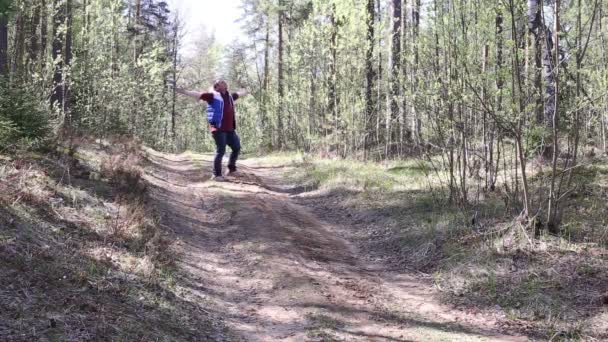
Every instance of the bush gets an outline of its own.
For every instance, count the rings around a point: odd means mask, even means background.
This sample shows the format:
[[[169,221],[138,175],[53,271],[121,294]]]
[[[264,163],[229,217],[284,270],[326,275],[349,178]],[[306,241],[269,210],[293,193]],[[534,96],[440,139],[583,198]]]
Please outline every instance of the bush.
[[[140,181],[143,174],[143,171],[140,165],[141,161],[141,157],[135,153],[123,153],[125,154],[112,155],[101,162],[101,172],[102,176],[108,178],[113,183],[119,186],[120,189],[137,193],[143,191],[143,183]]]
[[[15,123],[1,116],[0,117],[0,150],[3,146],[7,146],[10,142],[14,141],[16,137],[20,134],[20,132]]]
[[[34,145],[48,137],[50,130],[49,114],[41,109],[38,99],[33,95],[33,91],[29,91],[25,86],[17,87],[19,86],[8,87],[5,82],[0,81],[0,92],[2,95],[0,98],[0,149],[4,149],[8,147],[20,144]]]
[[[526,144],[528,153],[528,157],[532,157],[541,153],[544,146],[548,143],[550,143],[550,139],[551,135],[547,128],[542,126],[534,126],[527,129],[524,133],[524,140]]]

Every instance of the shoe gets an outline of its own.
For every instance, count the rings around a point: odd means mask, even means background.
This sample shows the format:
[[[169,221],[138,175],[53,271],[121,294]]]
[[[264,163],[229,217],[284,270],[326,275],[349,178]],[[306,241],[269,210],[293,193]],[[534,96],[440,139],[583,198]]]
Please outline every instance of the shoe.
[[[240,173],[236,170],[230,170],[227,174],[227,176],[238,176]]]
[[[223,182],[227,180],[222,176],[213,176],[212,179],[213,180],[217,182]]]

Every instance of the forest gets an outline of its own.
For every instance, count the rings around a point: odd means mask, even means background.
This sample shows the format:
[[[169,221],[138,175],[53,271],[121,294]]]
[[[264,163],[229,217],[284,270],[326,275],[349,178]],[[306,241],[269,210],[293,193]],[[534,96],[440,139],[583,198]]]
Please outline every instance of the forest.
[[[245,32],[242,38],[224,42],[204,27],[206,14],[201,14],[202,31],[188,33],[183,15],[165,0],[0,0],[0,193],[0,225],[24,216],[15,207],[30,204],[16,184],[26,187],[31,175],[17,176],[23,164],[47,170],[49,159],[62,165],[55,187],[82,173],[83,158],[104,158],[97,171],[86,170],[87,182],[116,181],[116,220],[134,211],[130,206],[121,214],[121,205],[134,200],[142,217],[152,215],[166,244],[171,246],[177,227],[164,237],[163,227],[185,226],[185,209],[168,205],[151,173],[193,186],[214,149],[205,114],[205,104],[179,95],[179,87],[206,92],[217,78],[226,80],[232,90],[247,89],[250,95],[236,101],[237,129],[243,149],[245,174],[238,192],[251,185],[278,194],[286,182],[293,185],[296,205],[311,208],[323,222],[348,214],[341,237],[361,250],[360,255],[380,255],[399,262],[401,274],[425,274],[443,303],[503,311],[508,324],[489,332],[426,318],[425,330],[435,323],[453,335],[398,334],[388,330],[376,340],[472,340],[482,335],[489,340],[504,340],[498,333],[541,340],[602,340],[608,337],[606,306],[608,302],[608,227],[606,221],[608,194],[608,1],[597,0],[241,0],[242,17],[235,23]],[[248,335],[248,330],[219,314],[227,329],[248,340],[375,340],[369,334],[350,335],[354,323],[335,313],[305,313],[306,335],[282,335],[260,320],[254,323],[268,335]],[[230,193],[190,191],[174,198],[229,198],[216,210],[232,212],[236,219],[256,202]],[[279,221],[316,227],[299,208],[291,214],[268,198],[260,210]],[[20,241],[18,229],[0,229],[0,265],[29,250],[11,247],[11,241]],[[321,238],[334,233],[314,232],[293,238],[331,250],[337,247]],[[168,340],[233,340],[227,332],[211,337],[183,332]],[[10,332],[25,328],[16,323],[0,323],[0,339],[20,340]],[[154,233],[131,253],[146,258]],[[135,336],[97,327],[89,336]],[[153,341],[179,326],[159,327],[146,337]],[[135,200],[119,184],[145,189]],[[357,238],[351,226],[365,225],[367,238]],[[185,55],[186,37],[194,35],[195,47]],[[103,157],[78,150],[80,145],[103,152]],[[0,275],[25,268],[3,265]],[[151,273],[160,274],[179,266],[162,266]],[[329,192],[309,200],[305,193]],[[153,283],[167,291],[165,278]],[[355,324],[376,326],[369,319]],[[181,214],[164,223],[179,208]],[[195,312],[177,312],[182,318]]]

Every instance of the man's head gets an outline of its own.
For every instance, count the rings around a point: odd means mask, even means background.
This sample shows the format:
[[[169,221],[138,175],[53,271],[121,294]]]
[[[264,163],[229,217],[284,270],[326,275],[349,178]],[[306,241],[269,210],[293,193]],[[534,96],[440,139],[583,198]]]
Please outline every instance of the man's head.
[[[222,94],[227,92],[228,90],[228,86],[226,82],[222,79],[219,79],[215,81],[213,85],[214,90]]]

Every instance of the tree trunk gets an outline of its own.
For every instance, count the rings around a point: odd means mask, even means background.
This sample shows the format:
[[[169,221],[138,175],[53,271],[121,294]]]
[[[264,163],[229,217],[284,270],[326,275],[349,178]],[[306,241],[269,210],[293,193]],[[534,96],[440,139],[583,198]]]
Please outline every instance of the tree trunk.
[[[534,74],[534,86],[536,93],[534,115],[535,120],[538,125],[543,125],[544,121],[543,113],[544,109],[543,100],[542,77],[543,69],[543,48],[541,27],[545,25],[542,23],[541,8],[538,4],[538,0],[528,0],[528,26],[529,30],[532,34],[532,38],[534,47],[534,61],[535,65]]]
[[[406,76],[401,74],[401,51],[402,29],[402,13],[401,0],[392,0],[392,7],[393,11],[392,16],[392,29],[391,36],[392,40],[391,57],[392,64],[391,67],[391,92],[390,96],[391,100],[391,104],[390,108],[391,114],[391,123],[394,123],[400,116],[400,112],[399,103],[401,90],[400,83],[401,77]],[[391,131],[392,140],[395,141],[395,137]]]
[[[13,77],[20,78],[23,70],[23,65],[25,46],[25,16],[23,13],[19,13],[16,17],[15,24],[14,42],[13,49],[13,58],[11,70],[12,71]]]
[[[65,0],[66,6],[66,19],[65,23],[66,27],[65,36],[65,48],[64,52],[65,56],[65,61],[64,68],[69,68],[72,64],[72,33],[73,29],[72,21],[73,23],[72,8],[72,0]],[[65,90],[66,98],[68,91],[68,84],[66,84]],[[69,73],[64,73],[66,77],[69,76]]]
[[[524,94],[521,67],[521,60],[519,56],[519,47],[520,45],[516,14],[515,4],[510,0],[509,6],[511,21],[511,34],[515,39],[512,49],[512,53],[514,60],[514,69],[511,74],[511,79],[513,92],[511,99],[513,108],[517,108],[522,114],[525,110]],[[529,189],[527,177],[526,165],[527,165],[525,152],[522,141],[523,137],[524,121],[523,115],[517,120],[517,125],[512,132],[516,139],[515,157],[518,162],[518,166],[521,172],[521,177],[523,189],[524,205],[522,215],[525,220],[529,219],[530,207],[530,202]],[[529,23],[535,23],[536,19],[530,20],[530,13],[533,13],[532,18],[537,18],[536,1],[530,0],[528,13]],[[507,152],[503,145],[504,156],[506,160]],[[518,97],[514,96],[517,90]],[[532,26],[528,27],[532,30]],[[517,171],[517,167],[514,169]]]
[[[28,49],[28,56],[27,67],[29,74],[35,71],[34,63],[36,63],[38,58],[39,50],[39,46],[38,39],[39,37],[38,32],[38,28],[40,25],[40,13],[41,11],[40,4],[34,6],[32,17],[30,24],[29,40]]]
[[[63,112],[63,98],[64,94],[63,85],[63,66],[64,60],[62,52],[65,39],[64,31],[62,30],[65,20],[65,10],[64,1],[60,0],[54,0],[53,7],[55,13],[53,17],[53,34],[52,53],[54,70],[53,77],[53,86],[50,103],[52,109],[58,108]]]
[[[414,60],[414,64],[411,71],[413,75],[412,90],[412,101],[410,105],[412,112],[412,131],[414,142],[417,146],[421,143],[422,137],[421,138],[422,122],[417,109],[418,102],[417,91],[419,84],[419,50],[418,46],[419,42],[418,40],[420,24],[420,18],[421,0],[413,0],[412,7],[412,41]]]
[[[496,84],[497,93],[496,94],[496,114],[499,116],[502,111],[503,107],[503,90],[505,81],[502,75],[502,70],[504,62],[504,35],[504,19],[501,8],[497,10],[495,25],[496,27],[496,63],[495,74],[497,75]],[[494,121],[489,128],[488,147],[488,160],[485,172],[489,174],[489,184],[487,184],[489,190],[494,192],[498,174],[494,171],[498,168],[499,157],[496,158],[497,168],[493,167],[494,159],[494,144],[496,133],[496,124]]]
[[[264,17],[265,21],[264,51],[263,68],[263,77],[261,81],[260,101],[259,121],[258,129],[262,132],[272,132],[268,124],[269,100],[269,81],[270,63],[269,59],[270,51],[270,24],[269,15]],[[262,134],[262,146],[269,148],[272,146],[272,137],[268,134]]]
[[[544,106],[543,115],[545,124],[549,129],[553,128],[553,118],[556,112],[557,108],[556,96],[557,92],[556,85],[556,76],[555,74],[558,67],[558,63],[554,63],[552,56],[552,52],[554,43],[550,29],[545,28],[543,34],[543,56],[542,60],[543,68],[543,76],[545,84],[544,87],[545,91],[544,95]],[[553,148],[546,151],[550,153]]]
[[[543,42],[536,44],[536,53],[535,57],[537,68],[539,64],[539,53],[540,55],[542,70],[542,77],[544,81],[544,97],[543,104],[543,109],[542,122],[546,128],[552,132],[554,122],[553,118],[556,111],[556,100],[555,75],[554,68],[558,65],[554,63],[552,52],[554,45],[554,38],[552,32],[545,24],[542,13],[542,4],[539,4],[538,0],[528,0],[528,27],[533,34],[536,41]],[[554,146],[543,146],[542,156],[547,159],[551,156]],[[537,75],[536,87],[539,88]],[[538,104],[535,112],[539,113]],[[537,113],[537,120],[540,121],[540,119]],[[559,54],[556,60],[559,61]]]
[[[391,87],[390,83],[386,84],[387,89],[383,89],[380,85],[385,83],[383,78],[389,79],[391,78],[384,74],[383,63],[383,45],[384,43],[382,39],[377,39],[376,45],[378,50],[377,65],[377,76],[376,81],[378,86],[376,88],[376,98],[374,131],[372,140],[378,143],[382,140],[381,129],[381,122],[382,104],[386,103],[387,111],[390,111]],[[376,0],[376,23],[382,23],[382,4],[383,0]],[[390,52],[387,56],[390,62]],[[390,117],[390,113],[388,113],[388,117]]]
[[[42,17],[40,28],[40,56],[41,56],[39,64],[39,70],[41,75],[44,75],[46,68],[47,44],[47,5],[46,0],[42,0],[40,5],[41,9],[41,19]]]
[[[119,67],[120,45],[119,29],[120,30],[117,14],[112,14],[112,46],[110,47],[112,50],[111,65],[112,75],[112,79],[118,78]],[[137,55],[133,62],[137,66]],[[117,10],[113,8],[112,13]],[[131,116],[135,119],[137,116]]]
[[[264,131],[268,130],[267,123],[267,118],[269,106],[268,95],[270,90],[269,87],[269,81],[270,63],[269,59],[270,47],[270,23],[267,17],[266,19],[265,45],[264,54],[264,67],[263,86],[262,105],[261,122],[261,126]],[[271,141],[267,141],[267,145],[271,145]]]
[[[173,82],[171,104],[172,104],[171,111],[171,137],[175,145],[176,133],[176,119],[177,115],[176,108],[177,92],[176,94],[177,86],[177,76],[178,56],[179,44],[178,40],[179,38],[178,36],[180,28],[180,24],[179,17],[176,15],[174,19],[172,43],[172,78]]]
[[[7,59],[8,55],[8,19],[5,15],[0,15],[0,77],[8,77],[8,63]]]
[[[332,4],[332,11],[330,15],[331,30],[330,43],[330,52],[331,56],[330,63],[330,75],[328,97],[328,111],[335,122],[338,122],[337,93],[337,48],[338,26],[338,21],[336,18],[335,8],[335,4]]]
[[[365,101],[366,105],[365,112],[365,132],[364,153],[366,159],[372,146],[372,142],[374,127],[374,113],[375,104],[373,99],[374,81],[376,77],[373,60],[374,36],[374,21],[375,15],[374,0],[367,0],[367,16],[366,20],[367,30],[367,44],[365,65],[366,69],[366,74]]]
[[[534,74],[534,86],[536,93],[535,99],[535,103],[534,117],[537,125],[543,125],[544,120],[543,116],[544,108],[543,100],[542,77],[542,73],[543,69],[542,64],[542,44],[541,37],[533,35],[534,47],[534,59],[535,63]]]
[[[305,151],[310,151],[310,146],[311,138],[316,135],[317,131],[318,123],[317,125],[316,98],[315,74],[316,69],[315,69],[314,65],[311,65],[309,77],[309,101],[308,118],[309,116],[308,125],[308,130],[307,139],[304,141]]]
[[[608,103],[604,103],[603,110],[600,109],[600,118],[602,137],[602,141],[603,153],[608,156],[608,139],[606,130],[607,130],[606,126],[608,125]],[[603,8],[602,3],[600,0],[599,12],[600,12],[598,21],[601,51],[603,64],[604,68],[608,67],[608,55],[606,52],[606,43],[605,35],[600,33],[604,32],[603,30]]]
[[[557,168],[557,162],[559,150],[558,142],[559,118],[559,102],[558,98],[559,94],[559,82],[558,73],[560,69],[559,37],[560,25],[560,0],[555,0],[555,11],[554,9],[555,22],[554,33],[555,31],[554,41],[555,45],[554,52],[554,58],[553,62],[554,68],[552,72],[553,92],[548,94],[554,97],[548,100],[552,110],[552,170],[547,217],[547,227],[550,232],[557,233],[559,224],[558,205],[558,199],[559,195],[556,190]]]
[[[83,52],[82,61],[83,67],[82,76],[85,80],[89,80],[90,74],[90,65],[91,65],[89,48],[90,42],[90,28],[91,22],[89,6],[90,6],[90,0],[83,0],[82,14],[83,14],[84,23],[81,36],[82,42],[82,54]],[[82,112],[76,113],[80,117],[90,115],[92,111],[91,106],[92,100],[93,82],[88,81],[83,87],[81,91],[83,95],[81,99],[84,103],[84,109]]]
[[[72,0],[65,0],[66,4],[66,19],[65,24],[66,30],[65,41],[63,73],[62,73],[64,78],[63,95],[63,110],[65,114],[64,127],[72,127],[72,122],[70,106],[71,98],[71,87],[70,89],[71,75],[70,68],[73,55],[72,52],[72,37],[73,25]]]
[[[139,41],[139,36],[141,32],[140,31],[142,27],[141,22],[141,0],[136,0],[134,16],[135,14],[133,29],[134,29],[133,50],[133,59],[134,63],[137,63],[138,58],[141,52]]]
[[[583,38],[582,29],[582,11],[581,0],[577,0],[577,8],[576,27],[577,29],[576,46],[576,100],[580,99],[582,87],[581,82],[581,74],[583,55],[583,46],[582,42]],[[578,150],[580,139],[580,110],[576,109],[574,114],[574,144],[572,156],[572,163],[568,166],[576,166]],[[567,187],[569,188],[571,184],[573,172],[572,168],[568,177]]]
[[[492,165],[490,164],[491,158],[491,143],[489,137],[489,120],[487,110],[482,110],[482,116],[481,133],[483,152],[483,158],[480,158],[481,161],[485,161],[484,165],[485,175],[485,189],[489,189],[489,185],[492,174]],[[484,44],[482,56],[482,65],[481,70],[482,74],[486,74],[488,70],[489,58],[489,44]],[[481,92],[482,104],[487,102],[488,93],[485,82],[482,86]],[[474,124],[474,133],[476,130]]]
[[[284,57],[283,59],[284,51],[283,29],[284,24],[283,1],[279,0],[278,25],[278,76],[277,84],[278,90],[277,122],[277,132],[278,144],[279,148],[283,148],[283,122],[282,118],[283,114],[284,88]]]

